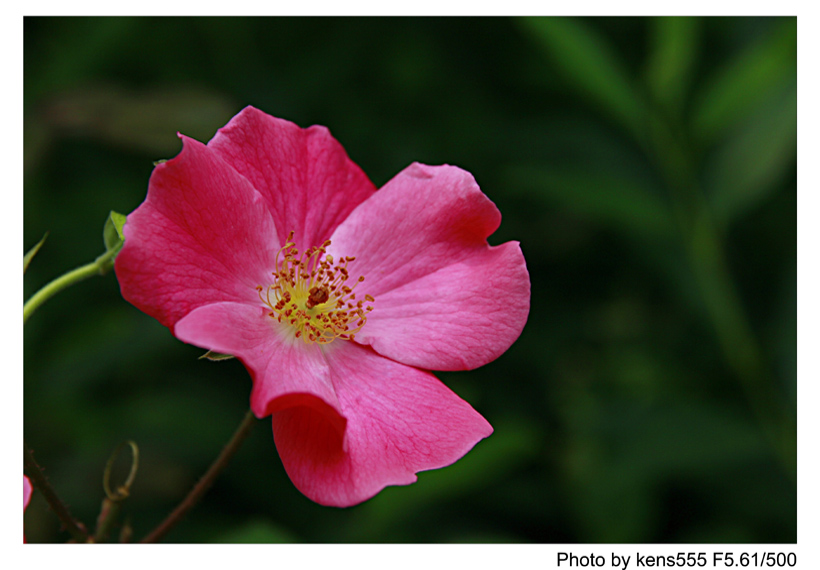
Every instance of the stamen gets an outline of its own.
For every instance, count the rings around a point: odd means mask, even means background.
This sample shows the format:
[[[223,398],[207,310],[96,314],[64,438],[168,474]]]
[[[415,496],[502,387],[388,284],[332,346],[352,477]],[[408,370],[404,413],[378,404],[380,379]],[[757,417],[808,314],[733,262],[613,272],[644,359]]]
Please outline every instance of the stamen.
[[[266,287],[260,285],[256,287],[260,300],[271,309],[270,316],[295,328],[295,337],[303,339],[307,343],[315,342],[326,344],[338,338],[353,340],[355,333],[359,332],[367,322],[366,314],[373,310],[372,305],[364,308],[362,300],[356,301],[354,290],[358,284],[364,281],[364,276],[359,276],[350,287],[346,283],[350,278],[348,264],[356,260],[353,256],[340,257],[335,263],[332,255],[325,255],[331,240],[326,240],[320,247],[312,246],[300,255],[293,241],[294,232],[290,231],[284,246],[280,248],[275,257],[275,270],[271,272],[274,281]],[[363,297],[369,302],[374,302],[374,298],[367,294]]]

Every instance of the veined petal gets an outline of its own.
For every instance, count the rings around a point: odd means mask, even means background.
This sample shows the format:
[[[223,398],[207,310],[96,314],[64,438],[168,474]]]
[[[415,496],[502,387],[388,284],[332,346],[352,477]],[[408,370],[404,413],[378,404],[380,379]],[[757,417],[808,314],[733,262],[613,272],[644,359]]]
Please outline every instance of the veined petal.
[[[362,204],[337,228],[327,252],[337,256],[356,256],[356,271],[367,275],[367,292],[376,296],[465,258],[474,249],[487,247],[486,239],[500,224],[501,216],[494,204],[482,193],[469,173],[453,166],[430,166],[414,163],[397,175],[368,200]]]
[[[490,248],[486,239],[499,226],[501,217],[496,207],[480,190],[470,174],[456,167],[413,164],[398,175],[352,213],[334,234],[328,252],[336,256],[355,256],[355,272],[365,276],[365,282],[358,288],[376,298],[366,324],[356,336],[356,342],[371,345],[380,354],[409,365],[438,370],[458,370],[478,367],[498,357],[518,338],[528,317],[530,299],[530,284],[525,262],[518,243],[512,242]]]
[[[380,295],[364,327],[354,338],[358,342],[371,345],[378,353],[403,363],[432,370],[465,370],[475,368],[496,359],[518,338],[526,322],[529,310],[530,284],[523,256],[517,242],[509,242],[496,247],[487,247],[477,250],[466,258]]]
[[[146,201],[128,216],[124,228],[125,244],[115,260],[115,269],[124,298],[169,328],[190,311],[205,304],[224,301],[253,302],[257,299],[256,284],[265,283],[279,245],[273,220],[266,207],[263,197],[237,172],[203,144],[182,135],[183,150],[177,157],[157,166],[152,173]]]
[[[215,135],[207,146],[223,158],[252,183],[264,196],[277,227],[279,242],[285,244],[289,231],[294,230],[294,241],[300,250],[323,243],[356,206],[373,194],[375,187],[357,165],[352,162],[341,145],[324,126],[314,126],[303,129],[289,121],[273,117],[252,107],[246,107]]]
[[[300,405],[310,406],[328,416],[335,429],[344,431],[344,424],[339,401],[333,386],[328,365],[318,344],[308,344],[287,334],[283,325],[270,318],[265,307],[238,303],[218,303],[197,308],[181,319],[174,328],[174,335],[182,341],[210,350],[233,355],[240,359],[249,371],[253,381],[251,407],[255,415],[260,418],[284,408]]]
[[[343,414],[347,421],[343,439],[322,413],[311,407],[296,406],[274,413],[272,419],[275,442],[286,471],[297,488],[309,498],[321,504],[341,507],[353,505],[368,499],[388,485],[407,485],[417,480],[416,472],[447,466],[459,459],[479,441],[492,433],[492,427],[483,417],[430,373],[394,362],[352,342],[346,342],[338,349],[324,352]]]

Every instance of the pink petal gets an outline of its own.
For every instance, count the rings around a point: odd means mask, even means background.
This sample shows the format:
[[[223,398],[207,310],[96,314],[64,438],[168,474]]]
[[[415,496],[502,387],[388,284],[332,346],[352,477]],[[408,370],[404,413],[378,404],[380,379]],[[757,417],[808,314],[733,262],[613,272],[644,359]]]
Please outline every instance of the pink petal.
[[[28,477],[24,475],[24,512],[27,507],[30,501],[31,496],[32,492],[32,486]]]
[[[352,342],[337,341],[326,347],[325,355],[343,414],[347,421],[344,437],[315,408],[299,406],[273,413],[272,419],[275,443],[287,472],[296,487],[310,499],[328,506],[350,506],[371,498],[387,485],[408,485],[417,479],[415,472],[448,466],[466,454],[478,441],[492,434],[492,428],[484,418],[430,373],[396,363]]]
[[[528,276],[518,242],[509,242],[500,246],[483,248],[466,259],[447,266],[379,296],[365,326],[354,338],[358,342],[371,345],[378,353],[409,365],[436,370],[463,370],[476,368],[498,358],[519,336],[527,319],[530,293]]]
[[[359,167],[350,160],[340,143],[333,138],[327,128],[318,125],[303,129],[288,121],[270,116],[252,107],[246,107],[215,135],[207,146],[222,157],[251,182],[265,197],[278,230],[279,243],[284,243],[290,231],[295,231],[294,240],[298,249],[303,250],[312,245],[320,246],[357,205],[373,194],[376,189]]]
[[[177,157],[156,167],[150,179],[148,195],[144,203],[128,216],[124,229],[125,243],[115,262],[115,268],[124,298],[168,327],[196,307],[219,301],[258,301],[255,285],[264,284],[279,246],[276,230],[263,198],[243,177],[203,144],[182,135],[183,150]]]
[[[24,475],[24,513],[29,503],[32,492],[32,486],[27,476]],[[24,533],[23,539],[25,544],[27,542],[26,538]]]
[[[490,248],[486,239],[500,225],[500,212],[480,190],[470,174],[453,166],[435,167],[413,164],[398,175],[352,213],[334,234],[328,252],[335,256],[356,256],[349,268],[353,276],[364,275],[365,279],[356,290],[375,296],[374,308],[355,341],[372,346],[380,354],[409,365],[436,370],[455,370],[476,368],[500,356],[519,336],[526,322],[530,300],[530,282],[524,259],[517,241]]]
[[[325,360],[321,345],[309,344],[295,338],[287,325],[282,325],[268,316],[266,308],[236,303],[218,303],[197,308],[177,322],[173,332],[180,340],[210,350],[233,355],[240,359],[249,371],[253,381],[251,409],[260,418],[287,407],[299,405],[313,406],[327,416],[337,429],[343,432],[344,424],[338,399],[332,383],[329,366]]]

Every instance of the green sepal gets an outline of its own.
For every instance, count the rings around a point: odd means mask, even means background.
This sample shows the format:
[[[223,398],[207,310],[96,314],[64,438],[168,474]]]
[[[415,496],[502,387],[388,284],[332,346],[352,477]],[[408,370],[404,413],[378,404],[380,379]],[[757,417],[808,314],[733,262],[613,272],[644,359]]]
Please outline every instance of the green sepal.
[[[117,255],[124,244],[123,227],[126,221],[126,216],[112,210],[107,218],[104,226],[103,235],[106,251],[103,255],[99,256],[96,261],[101,275],[108,273],[114,266],[114,261]]]
[[[126,220],[126,216],[112,210],[109,215],[105,223],[103,234],[105,246],[107,251],[117,250],[123,246],[124,238],[122,231]]]
[[[225,354],[212,351],[209,351],[198,358],[200,359],[207,359],[211,361],[221,361],[235,358],[233,355]]]
[[[31,261],[35,255],[39,250],[45,241],[48,235],[48,232],[46,232],[41,240],[24,255],[24,275]]]

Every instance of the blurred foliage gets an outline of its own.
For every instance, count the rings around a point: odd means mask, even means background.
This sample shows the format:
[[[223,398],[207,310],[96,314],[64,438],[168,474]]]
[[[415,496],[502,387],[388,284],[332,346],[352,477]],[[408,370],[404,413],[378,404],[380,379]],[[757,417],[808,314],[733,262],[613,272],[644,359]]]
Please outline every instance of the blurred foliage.
[[[179,151],[178,131],[205,141],[247,103],[302,125],[326,124],[378,187],[412,161],[455,164],[470,171],[505,216],[491,243],[520,240],[534,285],[531,316],[522,337],[503,357],[479,370],[439,376],[490,420],[496,432],[453,466],[421,475],[413,486],[389,488],[367,503],[344,510],[316,506],[294,489],[280,465],[267,420],[259,425],[202,503],[166,539],[178,542],[791,542],[796,540],[796,23],[795,18],[437,18],[25,18],[25,141],[24,241],[27,250],[49,235],[25,273],[25,297],[58,275],[103,253],[102,228],[110,210],[129,213],[143,200],[153,163]],[[79,518],[91,524],[99,509],[104,462],[119,442],[131,438],[140,445],[140,471],[125,508],[138,540],[172,509],[212,461],[248,409],[250,379],[240,363],[199,360],[202,350],[177,342],[166,329],[122,300],[113,274],[67,289],[41,307],[25,326],[25,437],[53,484]],[[36,491],[25,517],[29,542],[67,539]]]

